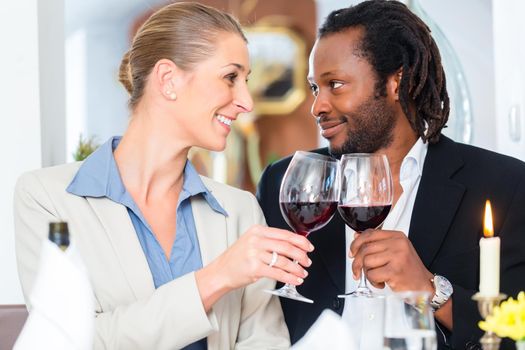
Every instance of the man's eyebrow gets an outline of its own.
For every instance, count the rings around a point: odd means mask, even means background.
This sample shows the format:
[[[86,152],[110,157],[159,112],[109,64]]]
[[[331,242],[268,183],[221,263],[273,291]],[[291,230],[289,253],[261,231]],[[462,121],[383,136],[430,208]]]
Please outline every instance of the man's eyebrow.
[[[334,73],[336,72],[330,71],[326,72],[325,72],[320,75],[320,78],[325,78],[336,74]],[[313,82],[314,80],[315,79],[311,76],[308,76],[307,79],[309,82]]]
[[[325,72],[320,75],[321,78],[325,78],[336,74],[334,73],[336,72],[330,71],[326,72]]]

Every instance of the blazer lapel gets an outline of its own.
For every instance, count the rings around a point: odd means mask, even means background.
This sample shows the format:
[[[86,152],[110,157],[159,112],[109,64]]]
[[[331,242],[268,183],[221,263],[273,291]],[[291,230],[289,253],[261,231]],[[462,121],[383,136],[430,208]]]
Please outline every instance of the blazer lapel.
[[[125,276],[136,298],[140,299],[151,295],[155,290],[151,272],[127,210],[125,207],[106,198],[102,198],[86,197],[89,203],[98,217],[108,236],[116,255],[120,261]]]
[[[224,215],[213,210],[202,196],[193,196],[191,199],[192,210],[200,248],[201,255],[203,266],[205,266],[222,253],[228,248],[228,237],[226,227],[226,221]],[[218,203],[224,208],[223,203]],[[216,197],[215,197],[218,201],[220,200]],[[209,188],[208,184],[205,185]]]
[[[463,165],[463,161],[457,150],[453,141],[441,135],[441,140],[436,144],[429,146],[423,170],[423,174],[414,205],[409,233],[409,238],[424,264],[428,268],[439,250],[442,242],[448,231],[465,191],[465,187],[461,184],[454,181],[452,177]]]

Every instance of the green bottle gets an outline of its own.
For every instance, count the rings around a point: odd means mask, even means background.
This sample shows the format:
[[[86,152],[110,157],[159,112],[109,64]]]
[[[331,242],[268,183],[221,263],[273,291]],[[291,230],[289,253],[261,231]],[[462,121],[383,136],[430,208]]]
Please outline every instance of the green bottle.
[[[49,237],[48,235],[49,240],[57,245],[61,250],[65,251],[68,247],[70,242],[69,237],[69,232],[67,222],[51,222],[49,225]]]

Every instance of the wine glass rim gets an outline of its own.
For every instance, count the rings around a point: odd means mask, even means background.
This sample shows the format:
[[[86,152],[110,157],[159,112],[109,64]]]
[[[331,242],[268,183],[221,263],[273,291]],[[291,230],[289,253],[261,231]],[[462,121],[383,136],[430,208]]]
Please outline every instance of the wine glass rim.
[[[332,162],[337,162],[337,159],[329,156],[313,152],[305,151],[296,151],[294,155],[299,155],[309,157],[320,160]]]
[[[386,157],[386,154],[382,153],[348,153],[342,155],[341,159],[345,158],[358,157]]]

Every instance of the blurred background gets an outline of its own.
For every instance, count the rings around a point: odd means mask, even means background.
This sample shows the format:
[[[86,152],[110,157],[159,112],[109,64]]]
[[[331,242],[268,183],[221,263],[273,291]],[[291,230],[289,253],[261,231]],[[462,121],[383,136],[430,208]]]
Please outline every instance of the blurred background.
[[[162,0],[3,0],[0,6],[1,79],[0,92],[0,117],[2,122],[1,153],[5,167],[0,174],[0,267],[0,304],[23,303],[15,267],[12,209],[13,188],[17,178],[23,171],[72,161],[113,135],[121,135],[128,123],[127,94],[118,81],[118,67],[135,31],[154,10],[167,2]],[[299,149],[312,149],[323,145],[310,110],[312,98],[306,83],[307,57],[316,37],[316,28],[331,11],[360,1],[327,0],[203,0],[199,2],[231,12],[239,19],[247,32],[252,68],[250,83],[256,109],[235,122],[226,152],[216,153],[196,149],[190,154],[200,173],[253,192],[264,166]],[[518,0],[499,1],[495,0],[406,0],[406,4],[429,25],[441,51],[447,76],[452,112],[445,134],[458,141],[475,145],[525,160],[525,71],[521,63],[525,61],[524,27],[518,24],[525,10],[525,2]]]

